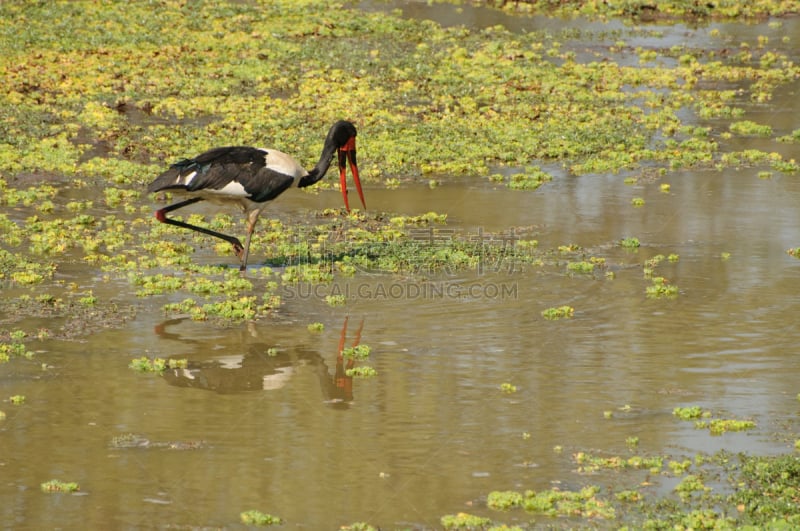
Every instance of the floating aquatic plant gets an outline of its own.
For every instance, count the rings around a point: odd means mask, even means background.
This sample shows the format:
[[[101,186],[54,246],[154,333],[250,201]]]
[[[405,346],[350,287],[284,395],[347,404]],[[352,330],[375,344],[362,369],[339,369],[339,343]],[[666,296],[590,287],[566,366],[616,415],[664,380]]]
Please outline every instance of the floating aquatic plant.
[[[487,497],[487,505],[492,509],[505,511],[519,508],[531,513],[540,514],[555,517],[561,516],[611,519],[616,517],[615,509],[607,502],[597,497],[600,491],[599,487],[589,485],[578,491],[554,489],[538,491],[528,490],[523,493],[512,491],[492,491]]]
[[[512,174],[509,179],[508,188],[516,190],[533,190],[537,189],[543,184],[552,180],[552,176],[538,167],[527,167],[524,172]]]
[[[587,274],[593,272],[598,262],[592,261],[582,261],[578,262],[567,262],[567,270],[572,272],[583,273]]]
[[[506,510],[519,507],[521,506],[524,499],[524,497],[521,493],[514,491],[491,491],[487,497],[487,506],[492,509],[499,510]]]
[[[712,435],[720,435],[730,431],[744,431],[752,429],[756,427],[756,422],[749,420],[725,419],[712,419],[705,421],[699,421],[695,422],[695,427],[699,429],[708,429]]]
[[[341,294],[336,295],[329,295],[325,297],[325,301],[329,306],[334,307],[342,306],[346,304],[346,297]]]
[[[662,277],[653,277],[651,285],[646,287],[646,295],[650,298],[660,298],[664,297],[669,298],[677,297],[679,291],[677,286],[670,284],[666,278]]]
[[[564,305],[566,306],[552,307],[544,310],[540,313],[545,319],[550,320],[556,320],[564,318],[571,318],[574,313],[574,309],[570,306]]]
[[[28,350],[23,341],[27,335],[24,331],[16,330],[9,333],[10,342],[0,342],[0,362],[7,362],[13,357],[18,358],[33,359],[34,353]]]
[[[379,529],[371,525],[364,522],[356,522],[351,524],[347,525],[340,526],[339,531],[379,531]]]
[[[246,525],[262,526],[273,525],[278,525],[283,523],[282,519],[276,516],[256,510],[250,510],[240,513],[240,520]]]
[[[491,524],[491,519],[462,512],[454,515],[446,515],[441,517],[440,522],[443,528],[447,530],[470,529],[481,529]]]
[[[748,120],[741,121],[732,123],[729,128],[732,133],[742,135],[767,137],[772,135],[772,127],[765,124],[758,124]]]
[[[53,479],[46,482],[42,483],[40,487],[42,491],[47,493],[60,492],[67,492],[67,493],[79,491],[80,489],[78,483],[74,482],[66,482],[55,479]]]
[[[346,376],[350,377],[363,378],[368,378],[373,377],[378,375],[377,370],[371,367],[367,366],[360,366],[346,369],[345,372]]]
[[[143,357],[132,359],[128,367],[140,372],[146,372],[163,373],[166,369],[186,368],[189,362],[185,359],[166,359],[155,357],[156,358]]]
[[[664,456],[645,457],[641,456],[633,456],[625,458],[620,456],[602,457],[583,452],[578,452],[572,456],[578,467],[578,471],[582,473],[593,473],[603,469],[617,470],[629,468],[638,469],[645,469],[657,473],[663,468]]]
[[[368,358],[371,352],[371,348],[365,344],[361,344],[351,347],[343,348],[341,355],[348,359],[363,360]],[[312,325],[309,325],[310,330]]]
[[[687,407],[678,407],[674,408],[672,414],[682,420],[693,420],[698,419],[702,417],[708,417],[712,414],[708,411],[704,410],[699,406],[689,406]]]
[[[700,477],[696,475],[690,474],[684,477],[674,489],[684,501],[689,499],[693,495],[698,492],[703,493],[709,492],[711,488],[705,485]]]
[[[505,393],[509,394],[516,393],[517,391],[517,387],[511,383],[505,382],[500,385],[500,390]]]
[[[638,238],[632,237],[627,237],[620,240],[620,244],[623,248],[632,249],[638,248],[640,245]]]

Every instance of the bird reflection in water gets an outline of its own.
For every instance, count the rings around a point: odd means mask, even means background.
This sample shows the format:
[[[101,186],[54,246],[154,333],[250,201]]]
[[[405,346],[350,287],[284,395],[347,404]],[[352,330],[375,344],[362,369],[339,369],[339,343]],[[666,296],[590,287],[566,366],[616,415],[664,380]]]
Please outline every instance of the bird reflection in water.
[[[335,368],[333,375],[322,355],[316,350],[300,345],[290,349],[276,351],[264,343],[251,343],[243,345],[241,354],[215,356],[203,361],[189,360],[186,368],[167,369],[162,376],[173,386],[203,389],[223,394],[281,389],[300,368],[312,370],[318,377],[324,401],[334,407],[348,407],[353,400],[353,378],[345,372],[354,367],[355,361],[351,358],[345,359],[343,353],[347,339],[349,317],[346,317],[341,330]],[[165,321],[155,327],[155,334],[164,339],[180,341],[182,345],[192,344],[197,346],[196,350],[209,348],[207,342],[190,339],[167,330],[187,319],[179,318]],[[351,345],[355,347],[360,344],[364,322],[362,318]]]

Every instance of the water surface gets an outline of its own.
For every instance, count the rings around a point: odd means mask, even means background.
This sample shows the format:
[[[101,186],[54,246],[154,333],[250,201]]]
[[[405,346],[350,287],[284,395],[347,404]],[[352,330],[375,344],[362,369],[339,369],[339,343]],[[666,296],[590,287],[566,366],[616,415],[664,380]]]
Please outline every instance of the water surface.
[[[795,176],[757,177],[764,168],[682,171],[630,185],[619,175],[572,176],[554,167],[554,180],[534,192],[515,192],[480,178],[444,178],[437,189],[412,181],[396,189],[368,189],[370,208],[410,216],[432,211],[448,214],[447,228],[462,235],[503,234],[521,226],[547,250],[574,243],[589,256],[603,257],[614,276],[569,274],[566,256],[545,267],[491,261],[472,271],[443,271],[426,279],[366,271],[319,286],[283,286],[283,305],[272,318],[225,328],[162,315],[158,305],[141,300],[135,320],[70,341],[52,339],[35,343],[37,358],[0,367],[0,396],[26,395],[24,406],[2,405],[8,416],[0,425],[0,520],[5,528],[65,528],[236,527],[240,511],[255,508],[281,516],[290,528],[327,529],[362,520],[383,528],[437,528],[440,516],[464,511],[497,516],[482,505],[491,490],[573,488],[600,481],[637,483],[637,478],[609,474],[594,478],[576,473],[573,451],[628,455],[626,438],[640,437],[638,454],[686,456],[723,449],[761,454],[785,452],[798,434],[797,291],[800,263],[784,251],[798,245],[800,186]],[[720,416],[756,420],[757,430],[714,437],[672,417],[673,407],[698,404]],[[772,104],[747,111],[749,118],[787,132],[800,128],[796,83],[781,90]],[[337,191],[281,197],[269,212],[289,222],[337,201]],[[337,354],[343,336],[345,345],[369,344],[377,377],[363,380],[343,378]],[[679,254],[678,262],[661,262],[656,271],[681,289],[676,299],[647,299],[642,263],[655,255]],[[143,356],[186,358],[190,367],[145,376],[127,368],[131,359]],[[83,286],[116,291],[121,300],[136,300],[126,284],[97,284],[97,272],[79,267],[59,274]],[[82,491],[75,495],[41,495],[37,485],[52,478],[79,482]],[[542,319],[541,310],[567,304],[575,308],[574,319],[553,322]],[[709,28],[693,29],[661,26],[666,39],[702,38]],[[757,145],[800,159],[800,148],[756,139]],[[323,300],[326,294],[345,294],[348,304],[333,309]],[[621,249],[619,240],[634,235],[643,245],[637,250]],[[209,249],[198,249],[196,260],[220,261]],[[721,25],[725,31],[756,32],[752,26]],[[500,392],[503,382],[517,386],[516,394]],[[324,332],[309,332],[311,322],[324,323]],[[502,520],[510,524],[528,516],[509,514]],[[721,141],[722,149],[743,149],[738,143]],[[630,205],[635,196],[646,200],[640,209]]]

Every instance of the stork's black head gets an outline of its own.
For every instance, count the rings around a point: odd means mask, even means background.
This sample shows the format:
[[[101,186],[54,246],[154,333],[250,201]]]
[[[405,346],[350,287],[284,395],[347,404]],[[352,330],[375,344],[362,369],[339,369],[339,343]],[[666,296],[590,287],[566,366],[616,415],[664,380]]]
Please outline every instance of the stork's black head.
[[[310,186],[322,178],[334,153],[338,153],[338,163],[340,175],[340,184],[346,209],[350,210],[347,193],[346,170],[348,162],[352,173],[355,185],[363,206],[366,207],[359,176],[356,155],[356,141],[357,131],[354,125],[348,121],[340,120],[333,124],[328,133],[324,144],[322,156],[318,165],[309,174],[301,179],[297,186],[301,187]]]
[[[350,121],[340,120],[333,124],[328,133],[325,144],[331,143],[337,149],[342,149],[352,139],[354,146],[355,138],[357,135],[357,131],[355,127]]]

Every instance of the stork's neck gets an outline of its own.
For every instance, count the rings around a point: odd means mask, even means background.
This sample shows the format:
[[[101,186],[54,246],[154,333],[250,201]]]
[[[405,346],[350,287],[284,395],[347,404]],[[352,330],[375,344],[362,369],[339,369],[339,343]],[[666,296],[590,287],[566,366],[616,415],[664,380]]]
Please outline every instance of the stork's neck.
[[[331,164],[336,151],[335,145],[331,142],[329,137],[325,143],[318,162],[312,169],[308,171],[308,175],[302,177],[298,183],[298,187],[301,188],[313,185],[324,177],[328,170]]]

